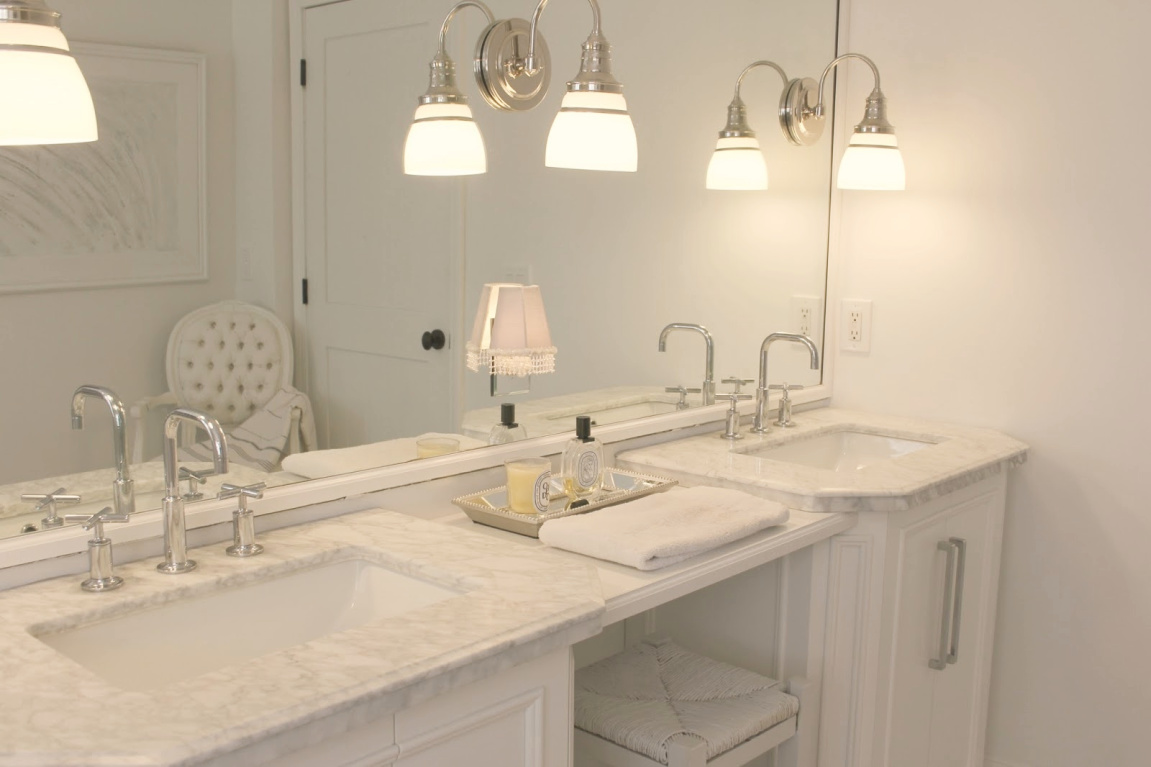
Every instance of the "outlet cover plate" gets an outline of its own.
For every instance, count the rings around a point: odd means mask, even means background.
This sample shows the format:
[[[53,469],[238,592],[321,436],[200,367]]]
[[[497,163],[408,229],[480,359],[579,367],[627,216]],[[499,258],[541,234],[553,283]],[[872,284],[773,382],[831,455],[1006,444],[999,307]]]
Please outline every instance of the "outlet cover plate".
[[[808,336],[818,347],[822,348],[822,326],[823,320],[822,299],[817,297],[797,295],[792,297],[792,319],[790,331]]]
[[[840,322],[840,350],[863,353],[869,353],[871,344],[872,318],[872,300],[853,300],[845,299],[841,301]]]

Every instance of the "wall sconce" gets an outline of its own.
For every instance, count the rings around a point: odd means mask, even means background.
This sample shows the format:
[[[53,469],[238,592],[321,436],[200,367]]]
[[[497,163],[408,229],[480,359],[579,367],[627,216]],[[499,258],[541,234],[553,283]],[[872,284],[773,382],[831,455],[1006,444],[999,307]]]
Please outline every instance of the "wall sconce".
[[[466,367],[472,371],[489,373],[491,377],[491,395],[497,396],[497,375],[519,377],[555,372],[556,349],[552,342],[539,286],[510,283],[490,283],[483,286],[470,340],[466,343]]]
[[[446,33],[453,16],[465,7],[476,7],[488,17],[488,25],[478,40],[473,72],[482,97],[492,107],[501,111],[527,111],[537,106],[547,93],[551,64],[547,44],[538,30],[539,20],[549,0],[540,0],[530,22],[517,18],[498,21],[483,2],[466,0],[451,8],[441,28],[438,51],[432,61],[428,92],[421,96],[405,145],[405,173],[413,175],[467,175],[487,172],[482,138],[465,98],[455,83],[455,67],[446,51]],[[597,0],[588,0],[593,14],[593,30],[583,45],[580,71],[568,85],[561,106],[548,134],[544,161],[547,167],[634,172],[637,168],[637,148],[635,132],[619,82],[611,73],[611,46],[601,33],[600,12]]]
[[[97,140],[97,124],[89,88],[60,28],[60,13],[49,8],[43,0],[8,0],[0,3],[0,102],[5,106],[0,112],[0,145],[36,145],[89,142]]]
[[[780,125],[790,143],[801,146],[813,145],[822,135],[825,110],[823,96],[826,79],[834,67],[850,58],[859,58],[872,69],[875,85],[867,100],[863,119],[855,127],[852,137],[840,163],[837,179],[837,188],[856,190],[904,190],[905,172],[894,129],[886,117],[886,98],[880,88],[880,76],[875,63],[862,54],[848,53],[833,60],[824,70],[817,85],[810,77],[788,80],[780,66],[768,61],[758,61],[747,67],[737,80],[735,96],[728,108],[728,121],[720,137],[708,169],[707,188],[733,190],[767,189],[766,165],[757,140],[746,119],[746,109],[740,97],[740,85],[748,72],[759,65],[773,67],[786,82],[779,105]]]

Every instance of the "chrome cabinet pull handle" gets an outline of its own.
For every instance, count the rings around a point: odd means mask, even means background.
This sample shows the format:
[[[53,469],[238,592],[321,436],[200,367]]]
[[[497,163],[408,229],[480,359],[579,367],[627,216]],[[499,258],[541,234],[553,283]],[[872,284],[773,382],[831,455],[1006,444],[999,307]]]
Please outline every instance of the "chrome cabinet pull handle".
[[[958,552],[956,569],[954,602],[951,625],[951,635],[949,649],[946,660],[948,664],[956,664],[958,659],[961,617],[962,617],[967,542],[961,538],[953,537],[948,541]]]
[[[938,657],[929,660],[929,667],[934,670],[945,670],[950,656],[951,644],[951,620],[954,614],[953,598],[955,589],[955,582],[957,550],[953,543],[954,538],[947,541],[939,541],[936,549],[947,552],[946,569],[943,602],[943,613],[941,619],[939,650]]]

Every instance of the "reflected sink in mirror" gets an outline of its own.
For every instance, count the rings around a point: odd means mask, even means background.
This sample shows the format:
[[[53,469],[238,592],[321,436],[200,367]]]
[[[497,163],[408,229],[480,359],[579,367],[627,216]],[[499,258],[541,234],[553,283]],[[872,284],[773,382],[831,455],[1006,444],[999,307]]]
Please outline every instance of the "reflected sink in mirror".
[[[579,415],[591,416],[593,425],[606,425],[633,419],[676,412],[677,408],[676,402],[662,401],[654,398],[632,403],[606,406],[599,409],[587,409],[543,416],[550,421],[561,420],[574,423],[574,418]],[[571,426],[565,426],[565,430]]]
[[[100,622],[52,633],[36,634],[37,638],[117,687],[133,692],[154,689],[295,645],[444,601],[463,592],[393,571],[364,559],[353,559],[295,571],[270,580],[216,591]]]
[[[937,443],[890,434],[884,434],[847,430],[840,430],[798,439],[780,444],[772,444],[752,447],[738,451],[752,456],[842,473],[853,472],[907,455],[911,454]]]

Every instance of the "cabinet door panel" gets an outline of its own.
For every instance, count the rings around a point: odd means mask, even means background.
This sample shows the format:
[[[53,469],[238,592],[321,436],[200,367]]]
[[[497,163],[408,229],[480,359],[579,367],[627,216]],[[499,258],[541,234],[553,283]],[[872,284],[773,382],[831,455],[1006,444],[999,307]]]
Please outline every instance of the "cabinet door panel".
[[[889,767],[923,767],[929,763],[932,739],[932,709],[933,687],[940,672],[930,668],[929,661],[938,656],[943,609],[947,554],[939,549],[939,542],[948,540],[947,519],[908,527],[899,534],[899,580],[896,598],[898,607],[892,675],[889,756]]]
[[[947,520],[947,536],[965,540],[965,580],[961,610],[956,611],[960,617],[957,659],[936,677],[932,705],[932,731],[930,767],[974,767],[983,763],[983,736],[986,692],[983,671],[990,662],[986,640],[988,623],[993,617],[997,575],[991,561],[990,543],[995,540],[998,521],[992,498],[986,496],[963,506]]]

